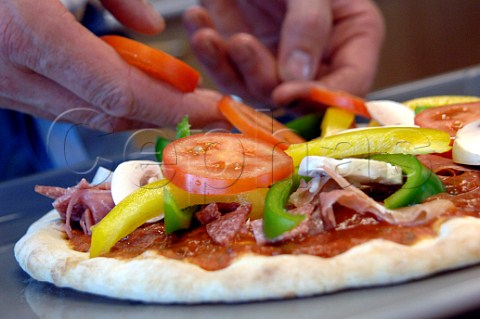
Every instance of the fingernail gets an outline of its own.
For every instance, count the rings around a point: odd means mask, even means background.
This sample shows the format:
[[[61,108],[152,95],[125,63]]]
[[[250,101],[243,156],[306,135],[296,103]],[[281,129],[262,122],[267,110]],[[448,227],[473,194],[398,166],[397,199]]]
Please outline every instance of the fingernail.
[[[313,62],[310,54],[304,51],[300,50],[295,50],[290,56],[285,66],[284,80],[311,80],[312,76],[312,66]]]

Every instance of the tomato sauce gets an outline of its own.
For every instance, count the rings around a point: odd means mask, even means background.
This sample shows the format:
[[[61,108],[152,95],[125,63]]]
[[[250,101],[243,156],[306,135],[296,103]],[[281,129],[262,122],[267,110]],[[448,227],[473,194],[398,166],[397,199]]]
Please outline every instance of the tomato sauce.
[[[284,243],[263,245],[257,245],[251,231],[240,232],[229,246],[218,245],[207,234],[205,226],[197,226],[190,230],[169,235],[165,233],[163,223],[145,224],[117,243],[106,256],[118,258],[131,258],[139,255],[146,250],[154,250],[159,254],[169,258],[181,260],[195,264],[207,270],[218,270],[226,267],[237,257],[243,254],[251,253],[268,256],[284,254],[309,254],[329,258],[340,254],[353,247],[373,239],[380,238],[404,245],[412,245],[422,239],[436,237],[436,221],[423,225],[410,227],[393,225],[377,220],[372,214],[360,215],[349,209],[339,207],[335,210],[338,227],[315,235],[303,237]],[[442,178],[447,188],[448,193],[438,195],[430,199],[445,198],[454,202],[457,207],[456,211],[442,215],[442,219],[460,215],[468,215],[480,218],[480,172],[463,172],[463,179],[456,176],[447,176]],[[70,242],[73,248],[80,251],[88,251],[90,243],[90,237],[75,229],[74,235]]]

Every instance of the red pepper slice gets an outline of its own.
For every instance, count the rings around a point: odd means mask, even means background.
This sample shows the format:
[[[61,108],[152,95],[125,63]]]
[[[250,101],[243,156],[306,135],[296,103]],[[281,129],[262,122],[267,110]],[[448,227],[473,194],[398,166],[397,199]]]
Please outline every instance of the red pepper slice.
[[[139,42],[121,36],[109,35],[100,38],[114,48],[126,62],[140,69],[151,76],[164,82],[166,82],[183,92],[191,92],[196,88],[200,77],[200,73],[190,66],[182,61],[166,53]]]
[[[245,104],[235,100],[229,96],[225,96],[219,102],[218,107],[221,113],[226,117],[228,121],[246,136],[272,144],[282,149],[286,149],[291,144],[303,143],[305,140],[295,132],[276,120],[271,116],[256,110]]]
[[[359,97],[349,94],[345,92],[337,91],[332,91],[317,87],[313,87],[310,91],[307,97],[308,100],[326,105],[327,106],[332,106],[344,109],[349,111],[355,114],[362,116],[366,118],[372,118],[368,111],[365,105],[365,100]]]

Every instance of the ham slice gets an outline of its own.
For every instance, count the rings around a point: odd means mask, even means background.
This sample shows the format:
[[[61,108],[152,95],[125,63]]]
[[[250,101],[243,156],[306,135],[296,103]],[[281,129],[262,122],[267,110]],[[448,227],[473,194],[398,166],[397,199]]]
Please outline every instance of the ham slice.
[[[37,185],[34,190],[40,194],[55,199],[52,205],[59,213],[62,219],[65,220],[65,232],[70,239],[72,235],[72,222],[78,222],[85,234],[91,234],[90,228],[97,223],[112,210],[115,205],[112,198],[110,190],[110,183],[105,183],[98,185],[91,185],[84,178],[74,187],[65,188]]]
[[[440,199],[411,206],[404,207],[397,209],[387,209],[381,204],[377,202],[360,190],[352,185],[340,175],[333,170],[326,168],[327,173],[342,187],[342,189],[325,192],[320,194],[320,200],[322,207],[322,216],[330,220],[334,216],[333,209],[333,205],[337,203],[345,207],[353,209],[359,213],[364,213],[368,212],[373,214],[383,220],[389,223],[399,225],[416,225],[428,222],[447,211],[455,209],[455,205],[449,200]]]

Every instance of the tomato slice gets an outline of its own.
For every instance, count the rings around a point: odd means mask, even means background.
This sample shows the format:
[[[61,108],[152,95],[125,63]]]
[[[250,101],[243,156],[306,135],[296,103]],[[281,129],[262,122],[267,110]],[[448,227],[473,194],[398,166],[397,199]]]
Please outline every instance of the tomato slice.
[[[427,109],[419,113],[415,117],[415,124],[421,127],[439,129],[448,132],[451,137],[454,138],[458,130],[465,126],[467,124],[476,120],[480,119],[480,102],[473,102],[467,103],[441,106]]]
[[[227,119],[235,127],[246,136],[273,144],[282,149],[286,149],[291,144],[302,143],[306,141],[300,136],[290,129],[270,116],[254,109],[236,100],[229,96],[225,96],[220,101],[218,105],[220,111]]]
[[[183,92],[191,92],[196,88],[200,77],[200,73],[187,64],[176,58],[166,53],[139,42],[120,36],[110,35],[108,36],[102,36],[101,39],[113,47],[126,62],[140,69],[151,76],[164,82],[166,82]]]
[[[372,118],[368,111],[365,105],[365,100],[359,97],[349,94],[345,92],[337,91],[332,91],[317,87],[313,87],[310,91],[306,98],[311,101],[323,104],[327,106],[332,106],[347,110],[348,111],[366,118]]]
[[[207,133],[192,135],[172,142],[164,150],[162,168],[163,175],[176,186],[190,193],[197,194],[234,194],[260,188],[268,187],[274,183],[291,175],[293,171],[293,161],[284,151],[270,144],[247,137],[240,134],[224,133]]]

